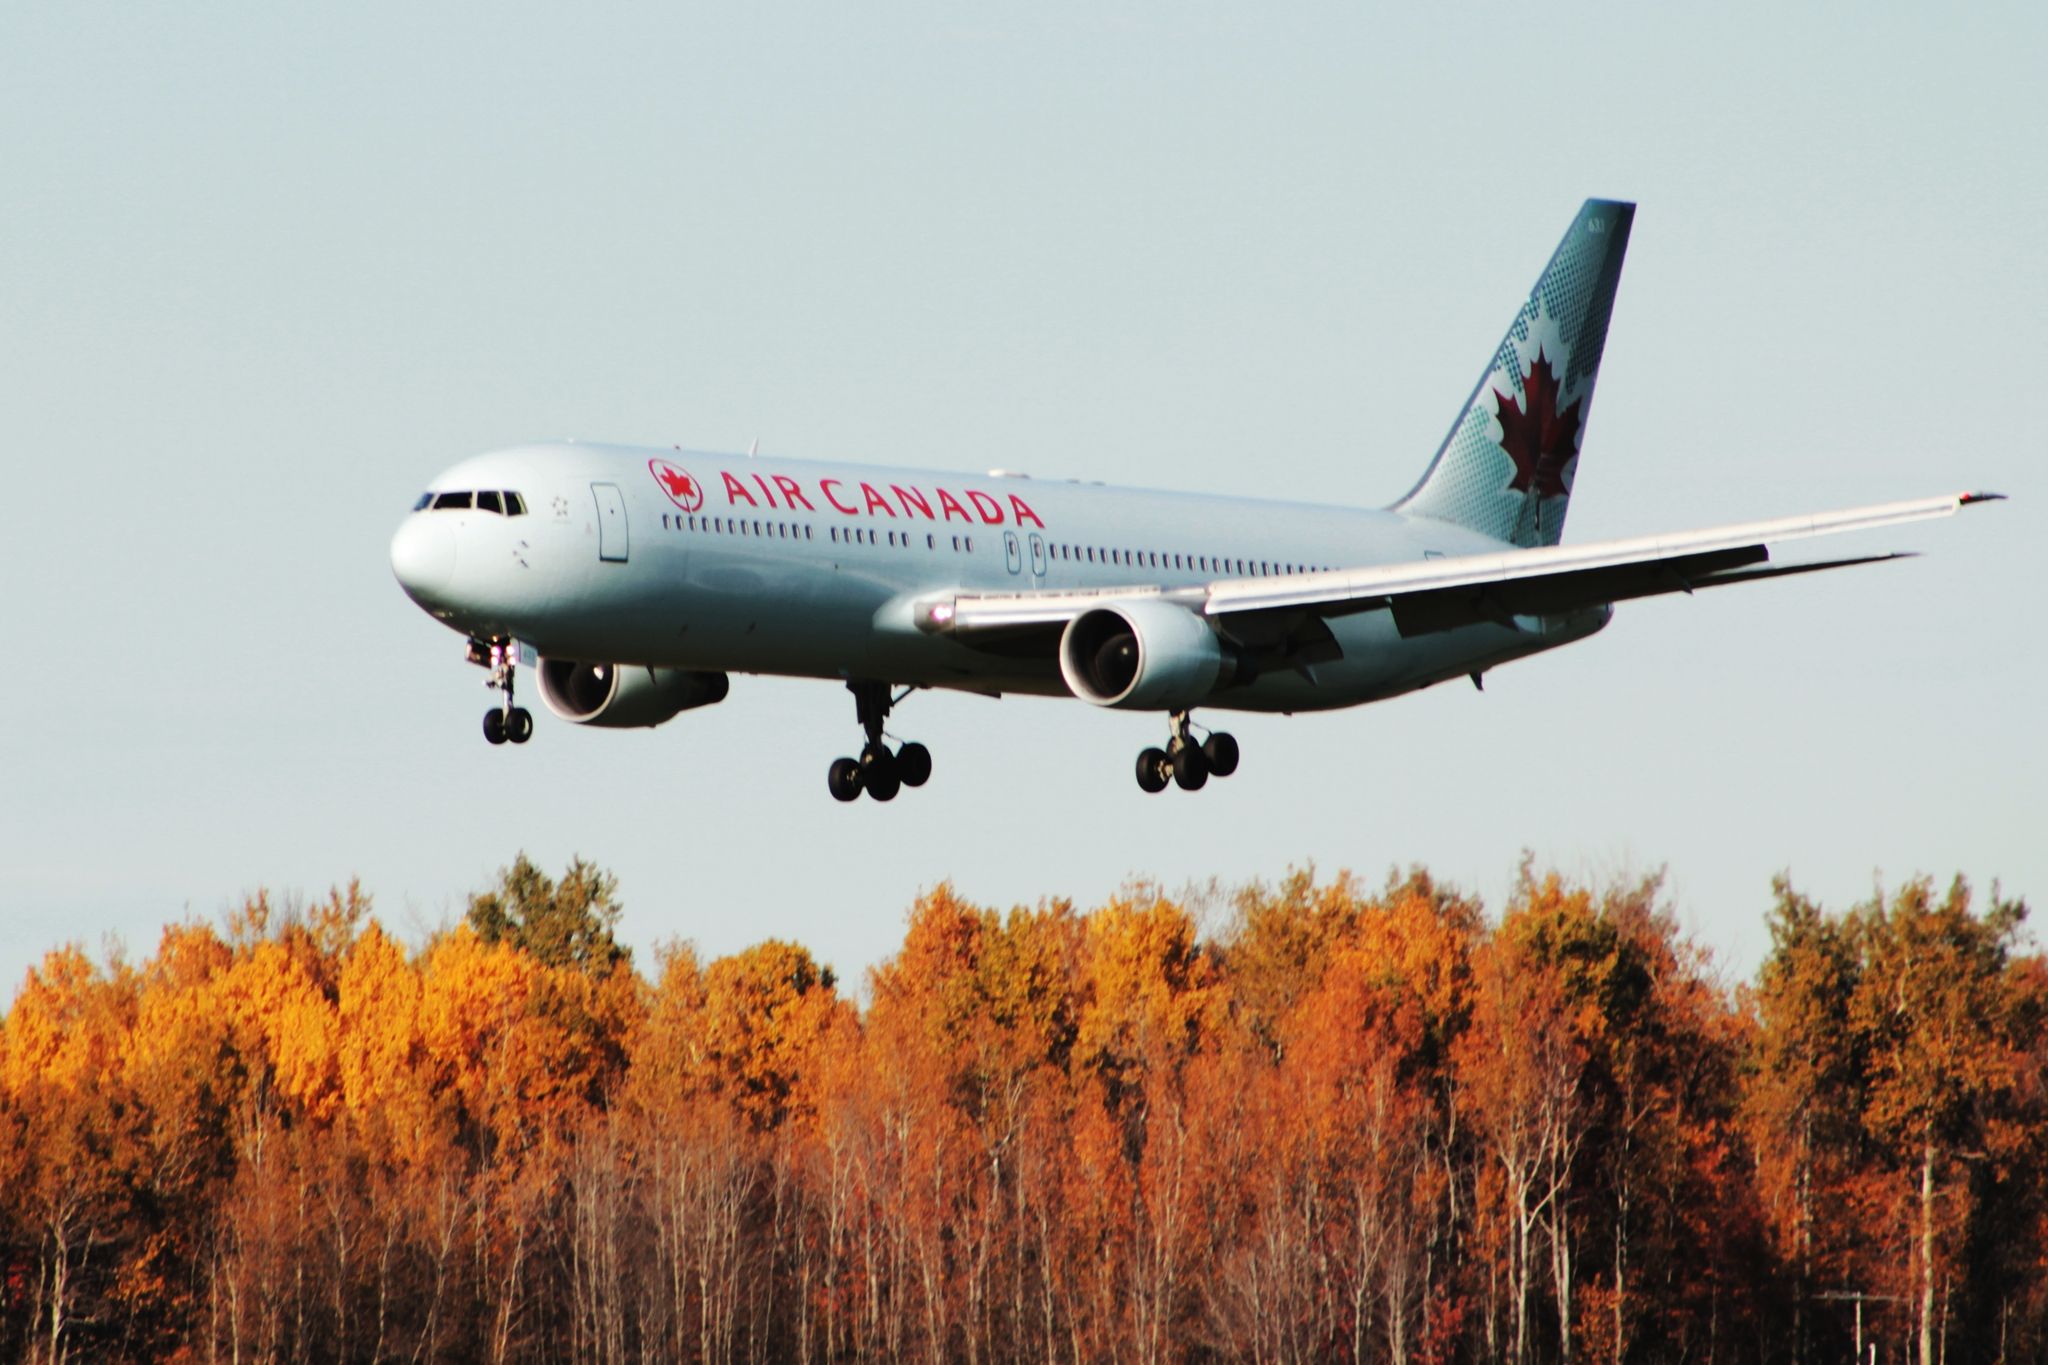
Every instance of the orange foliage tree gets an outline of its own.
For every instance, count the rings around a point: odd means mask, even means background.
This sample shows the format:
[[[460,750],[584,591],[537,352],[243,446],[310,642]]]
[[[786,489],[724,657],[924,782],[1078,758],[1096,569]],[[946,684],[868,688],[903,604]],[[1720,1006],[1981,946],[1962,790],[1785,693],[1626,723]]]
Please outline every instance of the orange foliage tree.
[[[1498,920],[1419,870],[1372,888],[1303,871],[1238,893],[1233,916],[1205,938],[1187,906],[1147,890],[1083,912],[1060,900],[1000,913],[939,886],[912,905],[899,952],[871,972],[857,1001],[801,946],[772,940],[707,963],[685,944],[660,948],[644,976],[620,943],[617,883],[581,859],[553,878],[520,856],[472,900],[462,923],[409,945],[385,932],[354,885],[308,905],[255,894],[217,925],[174,924],[139,966],[62,948],[29,972],[0,1021],[0,1357],[25,1360],[1392,1361],[1807,1362],[1878,1348],[1886,1359],[2024,1360],[2048,1348],[2048,964],[2022,941],[2023,906],[1918,882],[1842,914],[1776,887],[1770,955],[1753,983],[1732,992],[1664,906],[1656,878],[1587,885],[1528,869]]]

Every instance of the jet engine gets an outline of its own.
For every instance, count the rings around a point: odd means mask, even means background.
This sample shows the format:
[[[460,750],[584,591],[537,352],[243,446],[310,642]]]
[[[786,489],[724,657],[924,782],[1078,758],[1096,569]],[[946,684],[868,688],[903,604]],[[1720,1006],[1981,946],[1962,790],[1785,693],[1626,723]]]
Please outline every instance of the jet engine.
[[[539,686],[544,702],[555,715],[575,723],[612,728],[649,727],[663,723],[683,711],[724,700],[730,687],[726,673],[697,672],[643,665],[623,665],[542,658],[539,667]]]
[[[1115,708],[1178,711],[1207,700],[1225,672],[1227,660],[1217,635],[1198,613],[1159,599],[1134,599],[1092,609],[1071,619],[1062,636],[1059,654],[1062,676],[1074,695],[1093,704]]]

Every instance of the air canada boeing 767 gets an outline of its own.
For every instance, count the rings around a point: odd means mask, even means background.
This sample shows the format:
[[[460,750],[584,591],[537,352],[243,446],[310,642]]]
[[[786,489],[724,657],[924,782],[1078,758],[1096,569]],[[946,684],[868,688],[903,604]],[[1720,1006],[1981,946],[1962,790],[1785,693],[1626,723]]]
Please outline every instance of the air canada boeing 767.
[[[1811,515],[1582,545],[1560,544],[1634,206],[1592,199],[1580,209],[1415,488],[1387,509],[1372,510],[1118,488],[1076,482],[573,443],[521,446],[463,460],[434,479],[392,541],[392,568],[409,597],[464,638],[500,698],[482,724],[490,743],[525,743],[533,718],[513,701],[516,669],[536,665],[542,700],[562,719],[604,727],[652,726],[727,696],[730,672],[839,679],[852,691],[865,747],[828,768],[832,796],[886,800],[930,777],[930,752],[884,734],[891,709],[917,688],[1069,696],[1100,706],[1164,714],[1166,740],[1139,753],[1135,776],[1144,790],[1195,789],[1238,768],[1236,741],[1193,722],[1195,709],[1294,713],[1378,701],[1588,637],[1608,624],[1615,602],[1897,558],[1887,553],[1774,564],[1770,545],[1945,516],[1996,494],[1959,493]]]

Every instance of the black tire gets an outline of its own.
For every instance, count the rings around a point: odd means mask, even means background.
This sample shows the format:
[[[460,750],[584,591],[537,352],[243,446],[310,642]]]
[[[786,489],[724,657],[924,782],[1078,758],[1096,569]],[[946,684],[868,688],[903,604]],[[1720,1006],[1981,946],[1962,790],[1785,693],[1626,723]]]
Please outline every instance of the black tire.
[[[1145,748],[1138,756],[1136,766],[1136,777],[1139,787],[1150,795],[1164,790],[1168,782],[1168,757],[1162,750],[1155,748]]]
[[[850,802],[858,799],[863,787],[861,767],[854,759],[842,757],[833,761],[828,771],[828,786],[833,797],[840,802]]]
[[[1201,748],[1211,775],[1220,778],[1227,778],[1237,770],[1240,759],[1239,745],[1230,734],[1223,732],[1212,732]]]
[[[512,744],[525,744],[533,735],[533,718],[531,712],[525,708],[521,707],[512,710],[506,724],[506,737]]]
[[[508,736],[505,717],[501,709],[492,709],[485,713],[482,724],[484,736],[489,743],[495,746],[504,744]]]
[[[894,759],[862,768],[862,781],[868,795],[876,801],[886,802],[894,799],[901,787],[901,777]]]
[[[898,775],[903,786],[915,788],[924,785],[931,775],[932,763],[930,752],[923,744],[914,741],[902,745],[895,758]]]
[[[1201,749],[1193,744],[1185,744],[1177,749],[1172,757],[1173,780],[1182,790],[1193,791],[1201,789],[1209,778],[1209,768]]]

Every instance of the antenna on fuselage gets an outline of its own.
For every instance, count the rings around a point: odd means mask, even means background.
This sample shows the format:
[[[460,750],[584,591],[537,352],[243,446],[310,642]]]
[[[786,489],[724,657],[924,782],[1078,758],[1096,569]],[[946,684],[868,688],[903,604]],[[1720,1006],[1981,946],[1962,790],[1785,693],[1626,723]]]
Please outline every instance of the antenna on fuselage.
[[[752,442],[747,453],[748,458],[752,459],[758,454],[759,440],[758,435]]]

